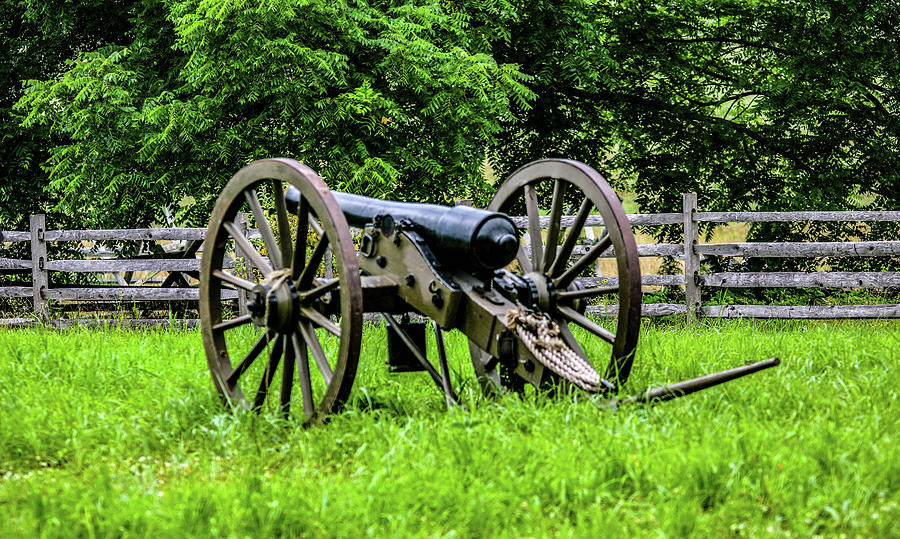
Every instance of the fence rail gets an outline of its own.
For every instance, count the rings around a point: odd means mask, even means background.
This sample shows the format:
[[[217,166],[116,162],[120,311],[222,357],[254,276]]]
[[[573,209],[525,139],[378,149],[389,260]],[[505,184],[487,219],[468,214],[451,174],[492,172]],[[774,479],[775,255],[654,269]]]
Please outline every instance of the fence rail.
[[[900,318],[900,304],[882,304],[880,305],[839,305],[817,306],[749,305],[733,305],[711,306],[702,307],[702,311],[705,316],[721,318],[781,318],[804,319],[853,319],[876,318]]]
[[[786,222],[810,221],[823,222],[885,222],[900,221],[900,211],[794,211],[792,212],[697,212],[693,218],[698,222],[729,223]]]
[[[642,275],[642,286],[685,286],[685,302],[680,304],[643,304],[641,313],[646,316],[686,315],[689,321],[704,317],[725,318],[745,317],[766,318],[900,318],[900,305],[783,306],[779,305],[702,305],[702,290],[715,288],[806,287],[837,288],[883,288],[900,287],[900,272],[731,272],[702,274],[700,266],[700,256],[750,257],[900,257],[900,241],[818,242],[758,242],[703,244],[699,241],[699,223],[742,223],[820,221],[875,222],[900,222],[900,211],[704,212],[698,212],[696,193],[683,194],[682,213],[628,214],[632,226],[657,226],[680,225],[684,231],[682,243],[639,244],[637,253],[642,257],[673,257],[684,261],[684,273],[675,275]],[[200,293],[196,287],[140,286],[50,287],[50,274],[54,272],[81,273],[156,272],[197,274],[201,262],[194,249],[184,258],[133,258],[69,260],[48,260],[46,243],[57,242],[185,241],[202,242],[206,237],[206,228],[156,228],[89,230],[46,230],[44,215],[32,215],[29,231],[0,231],[0,243],[30,242],[31,260],[0,258],[0,273],[28,272],[32,274],[32,286],[0,286],[0,298],[32,298],[36,316],[46,318],[49,313],[49,301],[197,301]],[[585,286],[615,286],[619,279],[611,277],[583,277],[578,280]],[[589,307],[589,312],[599,316],[616,316],[617,306]],[[588,217],[584,227],[603,227],[602,217],[593,215]],[[523,229],[527,229],[527,217],[513,217],[513,221]],[[573,258],[584,254],[589,247],[577,246],[572,253]],[[235,291],[224,290],[223,299],[240,299]],[[571,225],[575,216],[563,216],[562,227]],[[541,217],[541,227],[549,227],[549,217]],[[258,230],[248,230],[249,238],[259,238]],[[611,248],[602,258],[615,258],[615,252]],[[246,215],[238,218],[246,228]],[[62,321],[57,326],[68,327],[70,323]]]
[[[43,232],[43,242],[95,241],[172,241],[201,240],[205,239],[206,229],[202,228],[144,228],[142,229],[107,229],[85,230],[52,230]],[[30,232],[3,231],[1,241],[6,242],[26,242],[31,240]]]
[[[885,256],[900,256],[900,241],[861,241],[859,242],[784,242],[773,243],[765,242],[711,244],[695,245],[694,249],[697,255],[706,255],[740,257],[858,257]]]

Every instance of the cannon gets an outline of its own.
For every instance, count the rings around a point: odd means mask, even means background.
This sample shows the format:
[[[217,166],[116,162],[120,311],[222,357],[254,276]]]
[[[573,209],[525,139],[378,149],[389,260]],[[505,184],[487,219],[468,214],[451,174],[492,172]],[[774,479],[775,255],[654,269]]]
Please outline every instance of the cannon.
[[[528,385],[551,393],[567,386],[596,395],[608,405],[661,401],[691,393],[778,364],[774,358],[620,399],[617,394],[630,375],[640,327],[641,278],[636,241],[618,196],[598,172],[583,163],[562,159],[540,160],[521,167],[503,182],[487,208],[392,202],[332,191],[312,169],[288,158],[255,161],[236,173],[223,189],[210,217],[200,274],[201,329],[208,366],[217,391],[229,405],[260,409],[268,402],[311,423],[338,411],[350,395],[360,357],[364,315],[380,317],[388,331],[388,364],[393,372],[424,371],[432,378],[450,407],[458,402],[443,343],[443,330],[459,330],[466,336],[473,369],[485,393],[522,392]],[[614,252],[615,272],[602,287],[585,275],[605,252]],[[588,316],[587,305],[599,297],[616,311],[613,330]],[[438,355],[436,364],[426,356],[424,322],[411,321],[409,313],[432,321]],[[582,245],[583,230],[602,226],[602,234],[590,245]],[[224,292],[236,292],[246,305],[236,313]],[[252,216],[253,229],[236,219],[241,212]],[[278,397],[269,398],[272,387],[278,387]]]

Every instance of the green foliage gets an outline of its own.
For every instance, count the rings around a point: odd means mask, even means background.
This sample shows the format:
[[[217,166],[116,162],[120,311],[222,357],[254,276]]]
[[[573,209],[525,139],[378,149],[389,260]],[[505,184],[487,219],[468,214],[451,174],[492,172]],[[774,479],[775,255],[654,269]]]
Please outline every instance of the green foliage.
[[[12,107],[23,94],[23,80],[50,78],[60,72],[65,61],[81,50],[88,50],[100,43],[112,42],[124,36],[129,11],[133,2],[108,2],[104,0],[52,1],[18,0],[0,0],[0,228],[13,229],[27,228],[28,213],[51,212],[54,206],[53,193],[47,191],[47,175],[41,168],[54,141],[47,125],[22,125],[25,113]],[[70,215],[54,213],[51,218],[55,223],[62,224],[78,221]]]
[[[32,80],[19,104],[28,126],[47,125],[62,142],[54,146],[49,161],[52,188],[62,194],[62,208],[79,211],[89,225],[149,220],[162,206],[192,194],[198,200],[194,222],[203,222],[212,201],[228,177],[250,160],[274,156],[293,156],[318,170],[332,187],[380,196],[441,201],[480,193],[482,163],[502,120],[511,121],[511,103],[524,106],[530,95],[516,67],[497,63],[488,52],[492,39],[463,12],[434,2],[415,4],[274,1],[246,2],[234,0],[160,2],[145,0],[130,21],[129,42],[81,52],[59,76],[44,81]]]
[[[641,212],[677,210],[682,192],[697,191],[706,210],[895,209],[900,205],[900,42],[900,7],[896,2],[736,0],[661,2],[647,0],[447,1],[200,0],[60,1],[4,0],[3,89],[1,115],[5,176],[0,202],[20,213],[59,197],[59,210],[89,225],[122,225],[159,219],[160,207],[193,195],[198,202],[186,215],[186,224],[201,225],[219,188],[239,167],[256,158],[283,155],[301,159],[320,171],[332,187],[391,198],[439,201],[457,197],[484,199],[482,168],[486,161],[501,176],[531,159],[550,156],[572,157],[608,171],[615,185],[637,191]],[[847,239],[860,235],[850,227],[772,225],[753,229],[751,237]],[[896,227],[863,231],[868,238],[896,235]]]
[[[327,425],[309,429],[274,415],[224,413],[206,369],[199,332],[0,330],[0,536],[311,537],[489,537],[800,536],[897,537],[900,530],[900,446],[897,442],[899,350],[897,321],[840,322],[731,321],[687,329],[660,321],[644,326],[629,391],[673,381],[777,354],[784,361],[779,367],[650,409],[603,410],[583,396],[479,398],[464,338],[456,332],[447,334],[452,370],[468,408],[444,411],[442,397],[426,374],[386,375],[384,329],[366,327],[362,358],[349,408]]]
[[[701,208],[708,210],[846,209],[864,198],[869,209],[896,209],[900,204],[900,91],[896,75],[900,70],[900,6],[895,2],[801,2],[722,0],[711,2],[599,1],[587,3],[576,0],[553,3],[518,2],[519,20],[511,25],[510,38],[496,54],[497,61],[517,63],[533,80],[528,84],[537,96],[530,111],[502,134],[498,154],[501,173],[537,157],[567,156],[611,169],[614,181],[634,187],[642,212],[678,211],[682,192],[697,191]]]

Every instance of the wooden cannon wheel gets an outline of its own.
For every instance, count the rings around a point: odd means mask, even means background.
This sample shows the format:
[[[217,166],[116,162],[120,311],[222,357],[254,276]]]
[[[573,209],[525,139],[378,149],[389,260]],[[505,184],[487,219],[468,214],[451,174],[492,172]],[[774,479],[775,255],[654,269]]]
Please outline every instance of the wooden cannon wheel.
[[[275,405],[288,414],[294,398],[292,388],[298,383],[304,420],[313,421],[337,410],[348,397],[355,376],[361,342],[363,302],[357,257],[346,219],[323,180],[308,167],[290,159],[270,159],[250,163],[231,178],[216,203],[209,223],[200,275],[200,310],[202,335],[209,368],[217,391],[229,405],[258,409]],[[235,315],[221,298],[224,290],[233,290],[247,296],[247,314]],[[290,186],[298,188],[301,194],[297,217],[288,213],[283,192]],[[262,241],[254,240],[234,221],[240,211],[250,214],[250,229],[257,229]],[[226,250],[240,252],[247,265],[227,263]],[[280,371],[280,398],[269,399],[269,390]],[[251,402],[245,395],[245,390],[255,390]]]
[[[530,253],[521,245],[516,261],[507,269],[521,275],[541,273],[551,282],[556,294],[556,306],[546,313],[560,326],[562,339],[577,353],[590,361],[584,349],[594,350],[597,345],[585,341],[598,339],[611,345],[609,361],[604,370],[593,360],[593,365],[600,375],[618,387],[625,383],[630,373],[640,325],[641,297],[641,278],[636,242],[625,212],[615,192],[597,171],[580,162],[560,159],[534,161],[508,176],[487,208],[513,215],[526,215]],[[576,279],[611,247],[615,249],[617,285],[584,287]],[[514,376],[509,379],[501,377],[497,367],[487,371],[486,365],[498,365],[489,355],[470,341],[469,346],[474,368],[486,391],[505,386],[518,388]],[[583,300],[603,296],[615,297],[618,309],[616,330],[611,332],[584,316]],[[576,245],[588,219],[600,216],[603,220],[604,234],[589,248]],[[549,221],[543,237],[541,223],[542,216]],[[587,337],[576,338],[572,329],[577,327],[585,330],[577,332]],[[575,213],[574,219],[563,222],[563,216]],[[583,252],[577,257],[571,257],[576,249]]]

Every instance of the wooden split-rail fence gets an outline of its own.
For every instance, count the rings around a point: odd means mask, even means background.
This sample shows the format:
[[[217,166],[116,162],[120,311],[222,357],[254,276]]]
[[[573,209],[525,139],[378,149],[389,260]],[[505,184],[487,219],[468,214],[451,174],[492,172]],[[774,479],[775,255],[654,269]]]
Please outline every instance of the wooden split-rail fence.
[[[736,223],[838,221],[853,222],[900,221],[900,211],[712,212],[698,212],[696,193],[683,194],[683,211],[678,213],[646,214],[629,214],[630,225],[643,227],[681,225],[684,231],[682,243],[638,244],[640,257],[674,257],[683,261],[684,273],[673,275],[642,275],[642,284],[647,287],[684,286],[685,303],[652,303],[643,305],[642,314],[646,316],[684,315],[691,322],[703,317],[724,318],[900,318],[900,304],[810,306],[806,305],[702,305],[702,295],[707,289],[726,288],[818,287],[825,288],[900,288],[900,272],[889,271],[875,272],[743,272],[701,273],[700,262],[702,256],[752,257],[900,257],[900,241],[699,243],[699,223]],[[168,272],[170,276],[197,274],[200,268],[198,249],[186,249],[182,258],[160,258],[48,260],[47,244],[53,242],[126,242],[170,241],[193,242],[198,247],[205,238],[206,228],[168,228],[89,230],[47,230],[44,215],[32,215],[29,231],[2,231],[0,242],[30,242],[31,260],[0,258],[0,272],[31,272],[32,286],[0,286],[0,298],[31,298],[35,318],[0,320],[0,324],[12,325],[49,317],[49,301],[80,302],[199,301],[198,289],[194,286],[170,286],[176,279],[167,278],[160,286],[122,286],[76,287],[50,286],[50,276],[56,272],[112,273],[117,272]],[[593,314],[607,316],[616,315],[616,305],[591,307]],[[590,216],[585,227],[598,227],[603,225],[600,216]],[[616,286],[616,276],[597,278],[604,286]],[[235,291],[223,291],[223,298],[239,300]],[[526,218],[513,217],[520,227],[525,228]],[[564,217],[562,226],[569,225],[574,217]],[[241,216],[238,223],[246,229],[246,216]],[[612,258],[616,255],[610,249],[603,258]],[[583,248],[574,250],[573,257],[583,252]],[[181,322],[187,326],[197,323],[189,320]],[[259,236],[249,229],[249,237]],[[548,218],[543,218],[542,226],[546,227]]]

